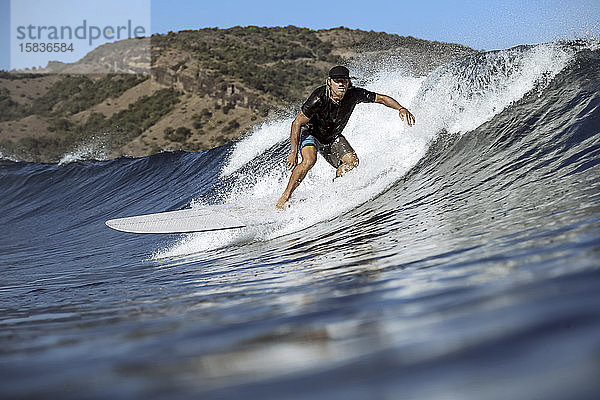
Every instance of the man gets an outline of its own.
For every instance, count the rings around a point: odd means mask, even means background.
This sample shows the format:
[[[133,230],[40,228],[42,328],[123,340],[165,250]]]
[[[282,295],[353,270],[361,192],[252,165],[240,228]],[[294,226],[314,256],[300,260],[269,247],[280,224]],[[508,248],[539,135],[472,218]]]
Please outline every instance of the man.
[[[357,166],[359,162],[357,155],[342,133],[356,105],[363,102],[379,103],[399,111],[399,117],[411,127],[416,120],[410,112],[391,97],[352,86],[349,70],[343,66],[335,66],[329,72],[326,84],[314,90],[304,104],[292,124],[291,131],[291,152],[287,159],[287,166],[293,169],[289,182],[283,194],[276,204],[277,209],[283,209],[293,192],[316,162],[317,150],[336,170],[336,178]],[[298,151],[299,147],[303,161],[298,164]]]

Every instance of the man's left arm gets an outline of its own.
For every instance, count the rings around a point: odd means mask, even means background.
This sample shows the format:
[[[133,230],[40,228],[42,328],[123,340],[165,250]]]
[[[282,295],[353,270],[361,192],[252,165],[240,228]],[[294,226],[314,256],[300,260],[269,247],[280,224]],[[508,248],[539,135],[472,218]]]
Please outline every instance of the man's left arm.
[[[400,118],[404,121],[406,121],[409,126],[412,126],[415,122],[415,118],[412,113],[409,112],[406,108],[399,104],[396,100],[389,96],[377,93],[375,97],[375,102],[386,106],[393,109],[398,110]]]

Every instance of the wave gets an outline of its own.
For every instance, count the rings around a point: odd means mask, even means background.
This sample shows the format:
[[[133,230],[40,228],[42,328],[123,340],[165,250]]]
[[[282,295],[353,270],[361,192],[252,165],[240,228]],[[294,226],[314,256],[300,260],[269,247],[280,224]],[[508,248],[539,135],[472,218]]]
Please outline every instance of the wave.
[[[395,71],[388,69],[364,78],[364,87],[396,98],[416,115],[417,123],[412,129],[402,123],[394,111],[378,105],[364,105],[357,107],[344,133],[356,150],[360,159],[360,167],[341,179],[332,182],[333,172],[328,164],[320,158],[305,180],[296,191],[287,211],[281,214],[277,223],[241,233],[229,232],[216,239],[214,235],[197,234],[184,237],[179,244],[158,252],[158,257],[201,251],[250,240],[266,240],[303,229],[338,217],[378,196],[395,185],[422,160],[435,142],[438,148],[431,157],[441,157],[440,151],[465,134],[478,135],[484,124],[496,118],[510,118],[502,112],[527,96],[542,98],[557,75],[575,62],[576,56],[583,51],[581,45],[573,44],[544,44],[536,46],[523,46],[507,50],[475,54],[461,58],[439,68],[425,78],[407,77],[402,70]],[[292,118],[260,125],[247,137],[234,145],[221,169],[220,178],[227,179],[226,188],[217,199],[211,198],[210,202],[236,204],[249,207],[253,204],[264,206],[278,198],[289,177],[283,162],[288,151],[289,131]],[[197,201],[206,205],[201,196]],[[486,130],[486,135],[496,134]]]

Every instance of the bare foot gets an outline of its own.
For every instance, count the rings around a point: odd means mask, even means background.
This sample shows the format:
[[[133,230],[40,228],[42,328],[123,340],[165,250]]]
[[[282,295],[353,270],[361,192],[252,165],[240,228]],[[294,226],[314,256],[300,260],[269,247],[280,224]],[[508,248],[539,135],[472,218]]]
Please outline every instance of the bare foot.
[[[282,196],[278,201],[275,206],[278,210],[283,210],[288,199]]]

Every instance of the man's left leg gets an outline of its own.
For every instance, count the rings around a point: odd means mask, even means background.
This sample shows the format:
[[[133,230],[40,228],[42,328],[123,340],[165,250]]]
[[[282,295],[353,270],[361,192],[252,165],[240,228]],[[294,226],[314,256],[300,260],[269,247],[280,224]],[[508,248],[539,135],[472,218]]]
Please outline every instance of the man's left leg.
[[[353,169],[359,165],[359,160],[355,151],[343,135],[339,135],[331,144],[329,147],[323,149],[321,153],[324,157],[336,170],[336,178],[339,177],[348,171]]]
[[[341,163],[338,167],[336,173],[336,177],[340,177],[345,173],[353,169],[359,165],[359,160],[355,152],[350,152],[345,154],[341,159]]]

